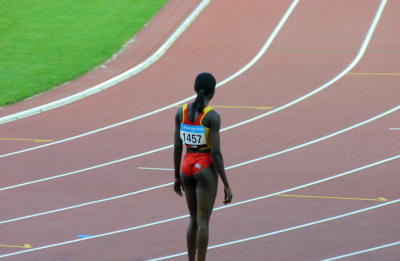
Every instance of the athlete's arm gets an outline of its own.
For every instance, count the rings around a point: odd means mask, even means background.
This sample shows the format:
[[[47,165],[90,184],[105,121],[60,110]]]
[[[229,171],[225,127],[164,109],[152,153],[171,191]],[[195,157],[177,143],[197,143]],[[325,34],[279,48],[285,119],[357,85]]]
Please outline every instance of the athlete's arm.
[[[219,115],[216,111],[212,111],[212,117],[210,117],[210,130],[211,150],[211,154],[213,158],[214,166],[222,181],[224,185],[224,192],[225,196],[224,201],[225,204],[232,202],[232,194],[225,170],[224,165],[223,157],[220,148],[220,136],[219,132],[220,130],[221,120]]]
[[[175,173],[174,190],[178,195],[182,196],[182,190],[183,188],[181,179],[180,174],[180,168],[182,155],[182,151],[183,147],[182,142],[180,138],[180,127],[182,111],[182,108],[179,108],[176,113],[175,118],[175,122],[174,143],[174,167]]]

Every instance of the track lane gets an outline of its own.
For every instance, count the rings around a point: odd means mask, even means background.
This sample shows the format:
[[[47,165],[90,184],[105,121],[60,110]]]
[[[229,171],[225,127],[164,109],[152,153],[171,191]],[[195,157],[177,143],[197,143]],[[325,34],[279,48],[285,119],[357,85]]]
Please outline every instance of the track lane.
[[[84,163],[87,167],[87,160],[83,161],[82,160],[82,159],[89,158],[92,160],[100,160],[102,155],[107,155],[103,153],[108,153],[109,149],[108,147],[107,149],[103,150],[101,155],[96,155],[95,159],[92,154],[92,150],[87,152],[91,155],[87,155],[79,154],[84,152],[80,149],[77,153],[64,155],[63,152],[57,151],[59,150],[55,151],[52,150],[44,152],[44,156],[47,158],[51,155],[61,155],[56,158],[61,159],[63,160],[59,163],[64,165],[65,160],[69,161],[70,163],[71,159],[68,157],[79,158],[77,163],[82,164],[81,167]],[[143,137],[138,135],[139,140],[137,142],[133,141],[130,142],[139,146],[136,147],[138,147],[148,145],[148,140],[147,143],[144,137],[149,134],[148,131],[150,127],[154,125],[153,121],[148,120],[148,125],[145,126],[146,131],[142,133]],[[32,165],[36,162],[40,164],[40,166],[38,166],[42,173],[44,168],[43,164],[47,164],[41,160],[39,159],[41,158],[36,158],[35,161],[30,165],[30,169],[34,171],[35,167]],[[162,135],[160,132],[156,133],[155,133],[151,136],[155,137],[154,140],[155,142],[157,138],[164,139],[171,134],[167,133],[169,134],[163,133]],[[113,132],[114,136],[128,136],[131,138],[130,132],[127,133],[127,131],[125,127],[124,129],[122,129],[121,133],[114,133]],[[121,148],[131,149],[130,143],[125,140],[121,140],[124,143],[117,149],[121,150],[125,150]],[[109,137],[97,142],[93,145],[100,146],[104,145],[104,141],[106,140],[110,140],[110,142],[113,142],[112,138],[110,135]],[[55,160],[54,159],[51,163],[52,167],[59,167],[56,169],[60,170],[62,168],[56,164]],[[91,148],[88,144],[84,143],[80,144],[86,148]],[[163,128],[151,128],[157,131],[162,131],[165,129]],[[67,146],[70,144],[66,145],[68,151],[73,150],[75,149]],[[19,173],[13,173],[12,177],[17,177]],[[95,147],[96,151],[101,151],[100,147]],[[117,145],[113,144],[109,146],[114,146],[114,149]],[[10,164],[15,164],[14,161],[11,161]],[[13,169],[11,168],[7,168],[11,171],[13,171]],[[171,117],[164,117],[166,119]],[[171,125],[170,121],[169,123],[165,123]],[[72,164],[68,165],[72,167]],[[114,153],[112,154],[115,154],[115,150]],[[314,66],[316,66],[315,63]],[[160,140],[159,143],[161,142]],[[7,165],[7,160],[6,163]]]

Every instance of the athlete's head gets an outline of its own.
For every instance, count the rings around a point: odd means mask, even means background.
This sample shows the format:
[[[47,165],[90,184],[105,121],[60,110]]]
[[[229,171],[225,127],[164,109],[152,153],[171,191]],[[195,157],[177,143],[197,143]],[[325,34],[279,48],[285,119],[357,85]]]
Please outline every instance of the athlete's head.
[[[205,96],[209,96],[210,98],[211,99],[215,91],[216,81],[215,77],[210,73],[206,72],[203,72],[198,75],[195,80],[194,89],[198,95],[200,94],[204,94]]]
[[[215,91],[216,81],[215,77],[210,73],[206,72],[203,72],[198,75],[195,80],[194,87],[195,92],[196,90],[197,96],[195,101],[194,101],[192,109],[189,118],[191,122],[195,122],[194,121],[195,112],[202,113],[205,106],[205,102],[211,100],[213,96]]]

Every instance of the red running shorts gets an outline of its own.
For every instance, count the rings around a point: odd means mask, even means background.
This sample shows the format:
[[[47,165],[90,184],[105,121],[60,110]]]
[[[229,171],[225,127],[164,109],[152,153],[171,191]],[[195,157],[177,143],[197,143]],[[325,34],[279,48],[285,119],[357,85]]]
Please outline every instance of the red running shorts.
[[[182,173],[189,177],[190,177],[194,176],[197,172],[211,165],[212,165],[213,161],[211,154],[207,153],[200,153],[194,152],[196,153],[187,153],[184,157],[182,165]]]

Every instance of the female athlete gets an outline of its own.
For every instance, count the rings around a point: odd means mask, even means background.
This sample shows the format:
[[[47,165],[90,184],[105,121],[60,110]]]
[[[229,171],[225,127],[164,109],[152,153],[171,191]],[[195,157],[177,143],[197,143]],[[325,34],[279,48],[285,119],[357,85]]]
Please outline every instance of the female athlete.
[[[195,80],[194,88],[197,94],[196,100],[190,104],[186,104],[178,109],[175,118],[174,153],[174,160],[175,176],[174,189],[177,194],[182,196],[182,188],[184,191],[190,215],[190,220],[187,232],[187,244],[189,260],[203,261],[206,257],[208,242],[209,219],[211,215],[217,192],[218,176],[219,175],[224,185],[224,204],[230,203],[232,199],[232,193],[227,178],[224,167],[223,158],[220,149],[220,138],[219,133],[221,120],[219,114],[208,105],[214,94],[215,90],[216,81],[213,75],[209,73],[200,73]],[[183,160],[181,172],[181,161],[183,144],[185,144],[187,152]]]

